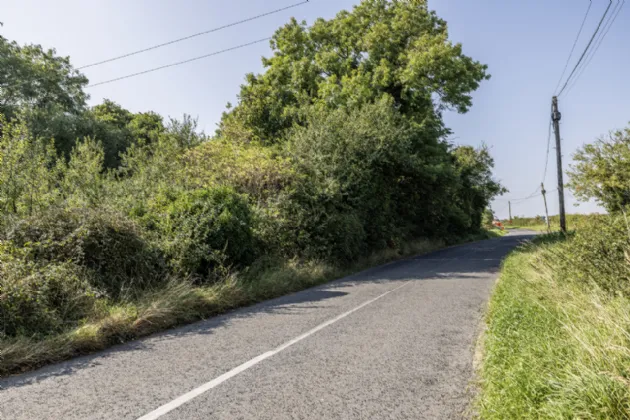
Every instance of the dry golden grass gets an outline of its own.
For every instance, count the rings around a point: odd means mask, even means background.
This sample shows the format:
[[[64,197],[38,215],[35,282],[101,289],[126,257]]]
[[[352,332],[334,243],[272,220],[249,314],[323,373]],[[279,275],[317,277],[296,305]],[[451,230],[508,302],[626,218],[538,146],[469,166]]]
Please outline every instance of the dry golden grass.
[[[0,376],[25,371],[72,357],[104,349],[111,345],[139,338],[160,331],[220,314],[230,310],[318,285],[364,269],[409,256],[428,252],[444,247],[446,243],[423,239],[400,244],[398,248],[382,250],[348,267],[340,268],[322,261],[272,261],[252,267],[248,272],[229,275],[221,282],[207,286],[198,286],[188,281],[174,280],[144,294],[140,299],[128,304],[118,304],[103,308],[91,319],[72,331],[42,339],[28,338],[0,339]],[[482,239],[485,237],[471,237],[466,240]]]

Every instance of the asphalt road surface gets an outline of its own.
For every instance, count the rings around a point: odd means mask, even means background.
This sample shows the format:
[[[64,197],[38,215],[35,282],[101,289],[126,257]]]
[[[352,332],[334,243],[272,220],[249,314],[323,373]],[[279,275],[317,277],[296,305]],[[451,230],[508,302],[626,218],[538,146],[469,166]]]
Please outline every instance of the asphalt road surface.
[[[85,420],[90,419],[171,420],[180,419],[439,419],[467,417],[471,391],[473,350],[485,306],[499,270],[501,259],[521,242],[532,236],[534,232],[516,231],[503,238],[464,245],[389,264],[321,286],[91,355],[22,375],[0,380],[0,420],[41,419]]]

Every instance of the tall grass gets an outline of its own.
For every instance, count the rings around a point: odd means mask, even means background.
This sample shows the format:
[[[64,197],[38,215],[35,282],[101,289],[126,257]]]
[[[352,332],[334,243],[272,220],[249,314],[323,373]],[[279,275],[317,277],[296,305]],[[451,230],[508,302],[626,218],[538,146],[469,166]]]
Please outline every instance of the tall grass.
[[[275,259],[258,262],[245,271],[226,275],[222,281],[209,285],[200,285],[192,281],[173,280],[147,290],[143,295],[131,301],[114,303],[105,301],[77,327],[61,333],[42,337],[0,337],[0,376],[24,371],[79,355],[92,352],[183,324],[200,320],[237,308],[315,286],[367,268],[405,257],[428,252],[444,247],[447,242],[423,239],[401,243],[397,248],[389,248],[374,253],[349,266],[339,266],[320,260],[289,260]],[[463,241],[488,238],[487,234],[465,237]]]
[[[515,228],[525,228],[536,231],[545,232],[548,230],[547,224],[542,216],[528,217],[523,217],[515,216],[513,219],[511,224],[506,223],[508,227]],[[566,217],[566,221],[569,229],[574,229],[578,226],[581,226],[598,217],[606,217],[605,215],[591,214],[568,214]],[[558,215],[553,215],[549,217],[549,226],[551,231],[555,232],[560,230],[560,223]]]
[[[484,339],[483,362],[480,372],[480,391],[476,404],[480,417],[485,419],[534,418],[630,419],[630,297],[620,283],[612,289],[607,274],[602,272],[601,264],[613,265],[620,270],[629,263],[614,253],[610,244],[608,254],[594,254],[584,259],[596,246],[594,237],[602,237],[614,243],[616,239],[624,242],[623,235],[607,235],[601,224],[598,229],[591,226],[566,239],[558,234],[543,237],[512,255],[505,262],[500,280],[491,301],[487,320],[488,329]],[[620,281],[628,281],[617,272],[615,276]]]

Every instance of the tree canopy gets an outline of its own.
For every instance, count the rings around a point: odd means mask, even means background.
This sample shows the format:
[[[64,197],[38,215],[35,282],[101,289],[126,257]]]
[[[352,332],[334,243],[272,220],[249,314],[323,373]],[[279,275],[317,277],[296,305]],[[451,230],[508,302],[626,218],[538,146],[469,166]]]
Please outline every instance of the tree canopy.
[[[58,57],[54,49],[45,50],[39,45],[32,45],[20,46],[15,42],[10,42],[5,38],[0,36],[0,112],[8,118],[13,118],[20,109],[46,109],[50,107],[55,107],[69,113],[78,113],[84,109],[88,96],[83,89],[88,84],[88,79],[73,68],[68,57]]]
[[[319,19],[310,27],[293,19],[275,33],[271,42],[274,53],[272,57],[262,59],[266,72],[260,75],[248,74],[240,92],[238,105],[224,114],[220,128],[221,132],[232,133],[267,142],[275,142],[291,126],[304,120],[303,111],[306,105],[315,105],[332,109],[343,107],[354,108],[387,97],[392,99],[392,106],[417,123],[441,125],[441,111],[449,108],[465,113],[472,105],[471,94],[488,75],[485,66],[463,54],[461,45],[449,42],[446,23],[429,10],[426,0],[364,0],[351,11],[343,11],[331,20]]]
[[[593,143],[584,146],[576,152],[573,158],[575,163],[571,167],[569,173],[570,181],[569,186],[573,191],[576,197],[584,201],[594,199],[609,211],[613,212],[627,209],[630,204],[630,128],[613,132],[606,138],[602,138]]]

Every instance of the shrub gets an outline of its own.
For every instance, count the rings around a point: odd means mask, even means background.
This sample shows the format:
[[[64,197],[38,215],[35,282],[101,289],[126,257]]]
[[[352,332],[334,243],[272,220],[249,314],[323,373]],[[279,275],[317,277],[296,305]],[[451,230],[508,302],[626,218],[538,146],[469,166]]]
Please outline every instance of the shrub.
[[[52,141],[47,142],[33,137],[24,124],[16,121],[8,122],[0,113],[0,222],[11,217],[22,217],[33,213],[47,207],[56,200],[58,193],[57,187],[59,172],[55,164],[55,150]]]
[[[243,143],[234,139],[218,139],[201,145],[190,150],[184,156],[185,177],[188,182],[199,188],[203,188],[220,185],[233,187],[237,192],[247,194],[252,201],[259,202],[264,201],[291,187],[299,178],[295,166],[291,160],[279,154],[274,148],[262,146],[256,143]]]
[[[454,205],[451,194],[457,175],[445,143],[428,134],[426,128],[415,126],[395,111],[390,102],[384,100],[352,111],[341,109],[333,111],[310,110],[308,127],[295,129],[286,146],[287,152],[296,160],[312,185],[309,192],[301,195],[301,205],[307,210],[314,210],[313,217],[317,217],[321,207],[319,203],[311,204],[310,196],[322,196],[333,202],[336,208],[350,208],[359,218],[366,236],[367,249],[374,250],[385,248],[388,244],[416,234],[422,236],[432,232],[436,225],[441,225],[438,218]]]
[[[165,263],[159,252],[145,240],[143,232],[137,225],[120,214],[97,209],[67,209],[53,208],[35,217],[29,218],[15,224],[7,234],[7,238],[26,261],[42,264],[49,262],[63,263],[69,261],[87,269],[91,273],[90,280],[95,287],[105,292],[112,298],[120,298],[129,293],[134,293],[160,281],[165,277]]]
[[[25,264],[24,261],[16,260],[5,254],[0,259],[0,336],[34,335],[45,335],[61,332],[91,313],[98,298],[98,294],[87,280],[89,276],[84,269],[72,263],[51,263],[43,265]]]
[[[541,261],[558,272],[558,276],[568,279],[580,285],[590,287],[595,286],[611,295],[622,294],[630,297],[630,236],[623,217],[619,216],[591,216],[588,220],[584,219],[578,224],[578,228],[571,236],[571,240],[557,246],[558,251],[551,250],[540,257]]]
[[[247,200],[229,187],[218,187],[207,189],[181,192],[174,197],[162,196],[156,210],[150,217],[162,238],[161,243],[174,269],[181,274],[205,278],[216,269],[226,265],[243,265],[251,262],[255,256],[255,241],[252,229],[253,219]]]

